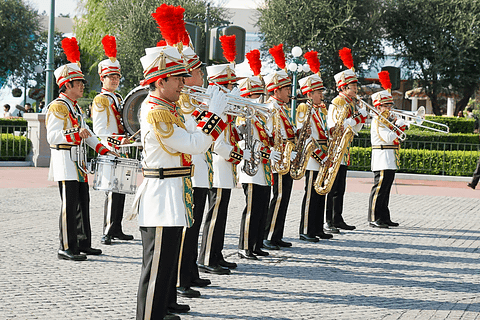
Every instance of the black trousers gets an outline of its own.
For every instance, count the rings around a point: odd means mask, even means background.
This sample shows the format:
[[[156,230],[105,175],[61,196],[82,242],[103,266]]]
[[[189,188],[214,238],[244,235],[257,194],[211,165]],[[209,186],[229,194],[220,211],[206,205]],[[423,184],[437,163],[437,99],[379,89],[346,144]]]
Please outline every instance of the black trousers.
[[[396,170],[382,170],[380,171],[374,171],[374,184],[372,188],[369,200],[369,204],[368,221],[370,222],[375,221],[386,222],[391,220],[390,216],[390,212],[388,207],[389,203],[389,198],[391,189],[395,176]]]
[[[125,194],[116,193],[110,192],[105,192],[104,222],[103,234],[106,235],[111,235],[111,236],[123,233],[121,224],[123,216],[125,199]]]
[[[197,265],[199,233],[202,221],[209,188],[193,188],[193,201],[194,205],[193,212],[194,224],[189,228],[184,228],[184,235],[182,247],[183,249],[180,256],[179,263],[180,263],[179,274],[177,285],[181,287],[190,287],[193,280],[199,279],[199,274]]]
[[[142,240],[143,252],[142,268],[137,296],[137,311],[136,320],[151,319],[162,319],[167,313],[168,305],[176,301],[176,281],[179,253],[183,227],[140,227]]]
[[[239,242],[238,248],[240,249],[254,251],[262,248],[266,218],[268,213],[268,209],[271,187],[254,184],[246,184],[242,184],[246,198],[246,205],[243,211],[240,229]]]
[[[473,187],[476,187],[480,179],[480,156],[477,162],[477,165],[472,177],[471,185],[473,185]]]
[[[326,212],[325,217],[327,222],[333,223],[335,225],[344,222],[342,214],[343,212],[343,207],[344,197],[346,186],[346,178],[348,166],[344,165],[340,165],[337,175],[331,190],[327,195],[326,208]]]
[[[315,190],[313,185],[318,175],[318,171],[307,170],[305,174],[305,193],[302,202],[301,213],[301,217],[299,229],[299,233],[308,235],[314,237],[315,235],[323,233],[324,212],[325,204],[325,197],[318,194]]]
[[[209,209],[205,218],[204,228],[203,230],[201,247],[198,262],[200,265],[217,266],[219,261],[223,259],[222,252],[224,244],[225,230],[226,226],[228,206],[231,194],[231,189],[213,188],[208,190]]]
[[[89,187],[87,182],[80,182],[73,180],[68,181],[59,181],[58,184],[62,203],[59,221],[59,230],[60,250],[65,250],[69,249],[74,253],[79,253],[79,247],[84,248],[91,248],[91,230],[89,208]]]
[[[280,176],[278,173],[274,173],[273,196],[269,206],[265,230],[264,239],[270,240],[274,242],[282,239],[284,230],[286,215],[291,194],[293,180],[289,173]]]

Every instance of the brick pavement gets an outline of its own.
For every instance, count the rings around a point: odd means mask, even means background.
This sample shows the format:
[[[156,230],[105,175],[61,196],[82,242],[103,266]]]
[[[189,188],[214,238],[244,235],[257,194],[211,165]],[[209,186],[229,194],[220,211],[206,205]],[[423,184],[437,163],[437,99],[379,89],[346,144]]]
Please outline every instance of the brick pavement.
[[[234,189],[228,220],[224,253],[229,260],[237,262],[240,266],[229,276],[209,275],[213,286],[200,289],[203,298],[195,299],[179,298],[179,302],[188,303],[192,310],[181,319],[457,319],[480,319],[479,273],[480,199],[480,192],[464,188],[464,182],[437,186],[433,182],[398,181],[397,193],[391,195],[392,218],[402,224],[399,228],[384,230],[369,228],[366,223],[369,182],[360,178],[348,178],[349,190],[345,199],[345,220],[356,225],[358,229],[315,244],[298,241],[299,210],[302,194],[300,188],[294,191],[287,218],[286,239],[293,242],[294,246],[257,261],[240,260],[236,255],[240,218],[244,202],[242,189]],[[0,229],[3,236],[3,244],[0,248],[0,319],[135,319],[136,293],[141,265],[141,241],[136,221],[129,221],[124,224],[125,231],[134,235],[137,240],[104,246],[99,243],[102,228],[103,192],[91,190],[91,213],[94,244],[104,250],[104,254],[84,262],[57,260],[59,199],[58,190],[54,184],[41,187],[19,188],[1,188],[0,193]],[[37,170],[31,170],[28,176],[42,178]],[[443,193],[442,188],[450,189],[450,196],[438,195]],[[128,208],[134,196],[127,196]],[[5,180],[0,168],[0,179]],[[437,195],[430,195],[423,188]]]

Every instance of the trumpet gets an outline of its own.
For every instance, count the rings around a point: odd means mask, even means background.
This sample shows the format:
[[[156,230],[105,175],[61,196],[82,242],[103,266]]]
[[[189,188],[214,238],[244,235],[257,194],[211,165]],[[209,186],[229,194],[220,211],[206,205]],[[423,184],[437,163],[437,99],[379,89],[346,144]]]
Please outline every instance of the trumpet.
[[[422,105],[416,112],[394,109],[389,112],[391,113],[399,118],[401,118],[405,121],[407,125],[414,125],[422,128],[431,130],[442,133],[449,133],[449,128],[447,125],[428,120],[425,119],[425,109]],[[428,123],[442,127],[443,129],[439,129],[423,125],[423,123]]]

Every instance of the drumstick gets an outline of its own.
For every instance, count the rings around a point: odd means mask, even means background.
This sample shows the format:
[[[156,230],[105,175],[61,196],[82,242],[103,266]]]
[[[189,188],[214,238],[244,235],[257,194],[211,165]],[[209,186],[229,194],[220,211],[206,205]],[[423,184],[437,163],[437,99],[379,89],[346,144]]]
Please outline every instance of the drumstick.
[[[141,132],[141,129],[140,129],[132,135],[129,139],[130,141]]]

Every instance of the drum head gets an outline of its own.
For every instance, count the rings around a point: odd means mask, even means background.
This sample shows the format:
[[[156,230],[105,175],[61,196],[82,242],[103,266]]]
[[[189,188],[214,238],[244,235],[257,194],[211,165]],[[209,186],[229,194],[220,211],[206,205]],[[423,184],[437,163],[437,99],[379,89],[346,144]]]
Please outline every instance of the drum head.
[[[148,87],[139,86],[133,90],[126,96],[122,112],[124,126],[126,131],[131,135],[137,132],[140,128],[140,111],[142,103],[148,95]]]

